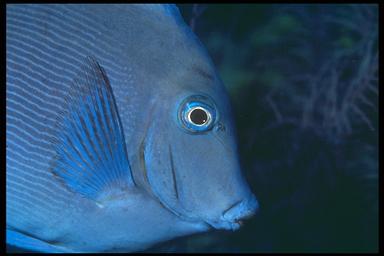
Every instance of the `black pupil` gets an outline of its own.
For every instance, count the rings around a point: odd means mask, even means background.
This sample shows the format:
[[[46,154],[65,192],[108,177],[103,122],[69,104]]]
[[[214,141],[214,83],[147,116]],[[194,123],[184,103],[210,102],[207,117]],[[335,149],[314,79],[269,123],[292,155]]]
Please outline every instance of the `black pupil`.
[[[200,109],[196,109],[191,112],[190,117],[191,120],[194,124],[201,125],[207,122],[208,117],[206,112],[204,110]]]

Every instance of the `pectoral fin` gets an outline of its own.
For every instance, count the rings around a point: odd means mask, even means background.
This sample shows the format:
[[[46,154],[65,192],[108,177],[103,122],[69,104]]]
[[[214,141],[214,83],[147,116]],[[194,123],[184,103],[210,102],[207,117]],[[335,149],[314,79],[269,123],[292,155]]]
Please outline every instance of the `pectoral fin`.
[[[53,141],[56,152],[56,156],[50,170],[72,190],[90,199],[96,199],[102,191],[113,191],[119,188],[133,187],[134,183],[127,154],[123,130],[112,90],[105,72],[93,58],[87,58],[85,64],[74,81],[66,101],[65,111],[58,116],[57,133]]]

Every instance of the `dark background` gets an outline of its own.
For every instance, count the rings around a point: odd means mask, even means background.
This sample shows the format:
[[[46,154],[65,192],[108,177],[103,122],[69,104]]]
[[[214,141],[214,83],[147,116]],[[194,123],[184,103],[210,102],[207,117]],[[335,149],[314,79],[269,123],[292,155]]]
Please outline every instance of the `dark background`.
[[[179,8],[184,17],[207,48],[229,92],[235,112],[240,154],[245,175],[260,203],[260,212],[237,232],[215,231],[179,239],[156,246],[148,251],[181,252],[376,252],[378,248],[378,6],[370,4],[309,5],[283,4],[258,5],[238,4],[207,4],[203,5],[181,4]]]

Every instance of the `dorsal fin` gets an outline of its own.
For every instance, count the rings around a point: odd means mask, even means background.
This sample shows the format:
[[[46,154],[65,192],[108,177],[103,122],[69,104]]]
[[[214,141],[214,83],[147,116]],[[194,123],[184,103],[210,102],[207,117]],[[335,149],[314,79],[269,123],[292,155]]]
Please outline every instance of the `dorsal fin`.
[[[72,190],[88,198],[96,200],[102,192],[109,192],[119,190],[134,185],[126,149],[124,135],[116,104],[109,81],[105,73],[98,63],[92,57],[87,57],[84,65],[73,82],[69,93],[65,100],[66,105],[63,112],[57,117],[57,133],[53,140],[56,154],[51,170],[60,179]]]

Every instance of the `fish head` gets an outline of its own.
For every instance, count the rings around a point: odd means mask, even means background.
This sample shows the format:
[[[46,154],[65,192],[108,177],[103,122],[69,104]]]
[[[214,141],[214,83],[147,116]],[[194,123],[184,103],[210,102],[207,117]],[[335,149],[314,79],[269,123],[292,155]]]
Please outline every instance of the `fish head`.
[[[132,15],[126,15],[121,19],[130,19],[137,18],[135,34],[135,44],[128,41],[124,45],[129,65],[134,65],[135,75],[140,85],[137,96],[133,99],[129,96],[126,103],[121,100],[120,105],[129,105],[131,101],[136,99],[141,103],[136,105],[138,120],[124,119],[126,134],[131,136],[126,140],[130,148],[128,155],[132,154],[133,170],[133,174],[139,186],[143,187],[164,207],[183,219],[204,222],[216,228],[237,229],[239,220],[253,214],[259,206],[242,174],[237,151],[236,133],[229,98],[222,82],[206,49],[184,21],[176,7],[168,7],[166,13],[156,6],[138,5]],[[115,26],[122,30],[126,26]],[[126,113],[126,117],[131,117],[131,113]],[[152,15],[143,15],[150,11]],[[131,137],[135,142],[131,142]]]
[[[143,143],[142,156],[145,173],[150,189],[155,197],[167,208],[180,217],[192,221],[202,221],[212,227],[220,229],[237,230],[240,226],[241,220],[254,214],[258,207],[258,203],[242,174],[237,149],[236,134],[232,112],[229,98],[219,77],[212,64],[201,56],[183,67],[183,71],[177,68],[175,78],[164,81],[148,103],[152,108],[150,112],[150,123]]]

